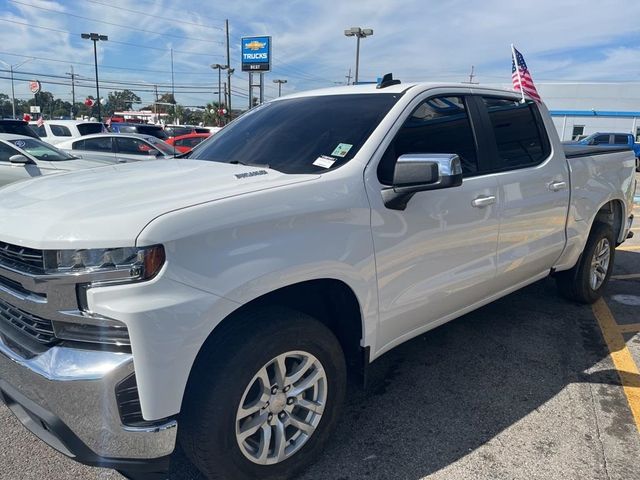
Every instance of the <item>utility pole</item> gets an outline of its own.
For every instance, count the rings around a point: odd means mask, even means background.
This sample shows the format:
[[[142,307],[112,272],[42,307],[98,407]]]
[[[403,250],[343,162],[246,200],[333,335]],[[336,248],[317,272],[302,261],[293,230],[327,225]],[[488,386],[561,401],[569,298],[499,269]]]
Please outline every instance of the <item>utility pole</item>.
[[[274,79],[273,82],[278,84],[278,97],[282,96],[281,95],[281,91],[282,85],[283,84],[287,83],[287,80],[283,79]]]
[[[157,85],[154,85],[155,100],[154,105],[154,116],[156,117],[155,121],[158,122],[159,122],[159,120],[157,116],[157,110],[158,96],[158,92]]]
[[[173,49],[172,47],[170,51],[171,55],[171,85],[172,89],[173,111],[173,123],[177,122],[176,121],[176,104],[175,95],[174,74]]]
[[[85,34],[87,33],[81,33],[81,38],[90,40],[93,42],[94,52],[95,77],[96,81],[96,87],[97,99],[96,97],[97,107],[98,121],[101,122],[101,109],[99,89],[98,71],[97,60],[97,49],[96,45],[98,41],[108,41],[108,36],[95,33]]]
[[[226,66],[227,64],[227,81],[226,85],[228,85],[228,98],[225,94],[225,100],[227,104],[227,109],[229,116],[231,112],[231,76],[233,72],[233,69],[231,69],[230,58],[229,30],[229,22],[227,18],[225,21],[226,37],[227,59]]]
[[[70,112],[72,119],[75,119],[75,79],[74,68],[72,64],[70,67],[71,72],[66,74],[70,76],[71,80],[72,94],[72,101],[71,112]]]
[[[351,72],[351,68],[349,68],[348,75],[344,77],[347,78],[347,85],[350,85],[351,83],[351,79],[352,77]]]

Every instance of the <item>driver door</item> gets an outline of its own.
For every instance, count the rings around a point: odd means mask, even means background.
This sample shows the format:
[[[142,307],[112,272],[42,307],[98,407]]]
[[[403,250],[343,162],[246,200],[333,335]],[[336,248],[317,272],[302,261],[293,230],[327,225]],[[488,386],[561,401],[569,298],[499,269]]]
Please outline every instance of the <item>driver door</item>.
[[[379,299],[379,324],[377,353],[381,353],[418,334],[443,323],[460,311],[486,299],[492,292],[492,283],[495,276],[499,225],[498,210],[498,184],[494,176],[481,174],[478,159],[478,150],[465,94],[424,98],[415,105],[391,141],[382,145],[385,150],[378,163],[370,162],[365,175],[372,212],[371,222],[375,252]],[[437,153],[456,154],[461,158],[463,169],[462,186],[415,193],[404,210],[388,209],[383,203],[380,190],[392,183],[394,167],[398,157],[405,154],[432,154]]]
[[[23,164],[13,163],[10,162],[10,157],[14,155],[24,155],[23,153],[6,144],[7,143],[0,142],[0,187],[16,181],[23,180],[42,175],[42,174],[47,173],[42,171],[41,165],[32,163]],[[46,166],[43,170],[47,170]]]

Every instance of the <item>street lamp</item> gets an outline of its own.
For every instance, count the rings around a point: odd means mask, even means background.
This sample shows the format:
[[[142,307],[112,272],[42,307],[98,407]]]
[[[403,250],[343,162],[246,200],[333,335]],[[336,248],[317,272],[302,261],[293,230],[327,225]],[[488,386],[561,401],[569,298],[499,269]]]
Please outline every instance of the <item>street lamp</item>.
[[[352,28],[345,30],[344,33],[345,36],[351,37],[355,36],[357,39],[356,58],[355,79],[355,83],[358,84],[359,72],[359,59],[360,39],[369,36],[373,35],[373,29],[363,29],[359,27],[352,27]]]
[[[272,81],[278,84],[278,97],[282,96],[281,95],[281,90],[282,84],[288,83],[286,79],[276,79]]]
[[[222,108],[222,102],[221,81],[221,70],[225,69],[225,70],[229,68],[229,66],[227,65],[215,64],[211,64],[210,67],[215,70],[216,68],[218,71],[218,95],[219,99],[218,104],[218,108]]]
[[[96,45],[97,41],[108,41],[108,36],[95,33],[82,33],[81,36],[84,39],[88,39],[93,41],[94,51],[95,77],[96,81],[97,102],[97,111],[98,121],[101,122],[101,110],[99,88],[98,70],[97,61],[97,52]]]
[[[12,65],[6,62],[0,60],[0,62],[6,65],[10,68],[11,83],[12,99],[12,118],[16,119],[15,118],[15,103],[14,80],[14,70],[27,63],[34,60],[34,58],[28,58],[28,59],[16,65]]]

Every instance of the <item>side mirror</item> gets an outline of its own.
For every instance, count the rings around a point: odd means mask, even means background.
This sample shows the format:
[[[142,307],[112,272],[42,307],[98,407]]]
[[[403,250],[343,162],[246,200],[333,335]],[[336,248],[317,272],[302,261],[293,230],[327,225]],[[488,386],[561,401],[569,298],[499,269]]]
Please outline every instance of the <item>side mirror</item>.
[[[22,164],[22,165],[26,164],[33,163],[30,159],[25,156],[21,154],[12,155],[9,159],[10,162],[14,164]]]
[[[398,210],[404,210],[409,201],[416,192],[456,187],[462,185],[462,170],[460,158],[455,154],[407,154],[399,157],[395,166],[393,178],[393,185],[382,190],[383,200],[387,208]]]

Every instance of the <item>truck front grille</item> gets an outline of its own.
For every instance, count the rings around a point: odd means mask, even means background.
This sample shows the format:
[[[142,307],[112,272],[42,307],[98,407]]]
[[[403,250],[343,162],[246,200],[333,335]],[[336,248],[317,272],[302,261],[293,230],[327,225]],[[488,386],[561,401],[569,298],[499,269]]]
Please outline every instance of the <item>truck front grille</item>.
[[[18,246],[3,242],[0,242],[0,265],[6,266],[13,269],[30,273],[44,273],[44,251]]]
[[[48,320],[41,318],[21,310],[1,300],[0,301],[0,322],[19,330],[24,334],[40,343],[44,345],[51,345],[56,342],[53,329],[52,322]]]

